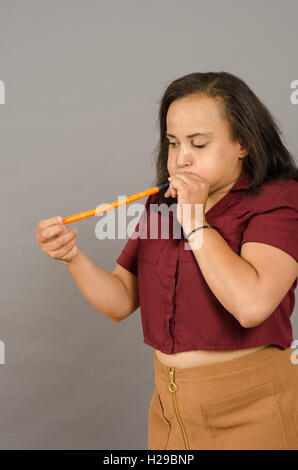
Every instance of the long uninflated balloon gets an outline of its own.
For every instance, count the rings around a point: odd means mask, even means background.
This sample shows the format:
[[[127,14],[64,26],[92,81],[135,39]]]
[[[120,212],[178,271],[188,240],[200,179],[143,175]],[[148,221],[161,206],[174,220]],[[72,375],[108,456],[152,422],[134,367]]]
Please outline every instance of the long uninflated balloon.
[[[62,223],[65,224],[71,223],[80,220],[93,216],[94,216],[107,211],[129,203],[142,198],[158,192],[162,189],[166,189],[170,184],[168,181],[167,183],[160,185],[155,186],[148,189],[127,197],[119,200],[91,210],[80,213],[64,218]]]

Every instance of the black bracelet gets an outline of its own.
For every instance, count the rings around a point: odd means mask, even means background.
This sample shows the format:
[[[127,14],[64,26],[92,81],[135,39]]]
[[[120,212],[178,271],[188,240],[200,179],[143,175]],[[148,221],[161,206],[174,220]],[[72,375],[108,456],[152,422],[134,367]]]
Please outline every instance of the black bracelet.
[[[189,238],[191,234],[197,230],[205,228],[217,228],[210,225],[203,225],[205,226],[201,226],[194,229],[187,235],[186,236],[187,240]]]

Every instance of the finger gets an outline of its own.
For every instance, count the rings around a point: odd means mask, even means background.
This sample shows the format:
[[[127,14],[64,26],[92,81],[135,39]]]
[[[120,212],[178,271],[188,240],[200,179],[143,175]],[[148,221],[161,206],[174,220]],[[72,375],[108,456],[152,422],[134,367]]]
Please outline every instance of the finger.
[[[60,258],[61,261],[67,261],[65,262],[69,261],[69,258],[76,255],[78,250],[78,248],[75,244],[72,249]]]
[[[170,186],[172,195],[174,192],[174,196],[171,197],[177,197],[178,191],[179,190],[185,189],[185,185],[186,185],[185,181],[175,176],[171,182]]]
[[[180,180],[185,183],[188,184],[190,183],[190,181],[189,177],[186,176],[181,174],[175,174],[175,178],[177,178],[179,183]]]
[[[68,254],[70,254],[71,250],[73,250],[76,245],[75,239],[74,241],[73,239],[61,247],[60,246],[58,250],[52,252],[51,255],[51,256],[55,258],[60,259]]]
[[[40,229],[38,230],[42,230],[46,228],[50,227],[54,225],[60,224],[60,222],[64,219],[60,216],[56,217],[54,217],[40,221],[37,226]]]
[[[177,193],[174,187],[170,184],[166,191],[164,195],[166,196],[164,197],[168,197],[171,196],[173,198],[177,197]]]
[[[77,229],[73,229],[68,231],[68,233],[61,234],[61,235],[53,240],[51,240],[45,243],[45,247],[47,251],[54,251],[59,249],[63,247],[76,237],[77,233]]]
[[[59,235],[66,232],[66,228],[58,224],[58,225],[51,226],[42,230],[41,230],[40,234],[40,238],[39,236],[41,242],[45,242],[50,239],[54,237],[56,238]]]

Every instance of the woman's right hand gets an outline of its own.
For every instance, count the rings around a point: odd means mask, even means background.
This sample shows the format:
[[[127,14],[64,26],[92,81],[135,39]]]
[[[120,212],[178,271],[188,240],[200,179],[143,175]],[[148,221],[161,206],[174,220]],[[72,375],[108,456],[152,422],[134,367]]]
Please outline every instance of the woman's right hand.
[[[65,225],[60,223],[60,217],[52,217],[52,218],[41,220],[37,225],[35,233],[37,240],[37,242],[43,252],[54,259],[64,261],[66,265],[71,262],[78,254],[78,248],[76,244],[75,238],[78,232],[75,228],[70,229]]]

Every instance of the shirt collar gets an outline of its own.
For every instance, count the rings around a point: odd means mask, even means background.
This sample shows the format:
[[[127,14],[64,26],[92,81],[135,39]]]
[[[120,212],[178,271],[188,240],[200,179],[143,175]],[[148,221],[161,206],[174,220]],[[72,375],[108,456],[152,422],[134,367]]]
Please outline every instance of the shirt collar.
[[[231,191],[237,191],[242,189],[246,189],[249,185],[252,179],[252,174],[247,171],[238,181],[230,190]]]

